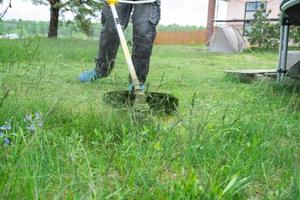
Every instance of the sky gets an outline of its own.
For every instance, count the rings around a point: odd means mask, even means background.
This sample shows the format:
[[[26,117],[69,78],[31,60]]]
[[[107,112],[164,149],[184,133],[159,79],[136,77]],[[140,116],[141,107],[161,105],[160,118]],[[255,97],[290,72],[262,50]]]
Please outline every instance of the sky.
[[[162,14],[160,24],[165,25],[172,24],[187,25],[206,26],[207,14],[208,0],[161,0],[162,4],[161,8],[162,10]],[[49,8],[46,6],[38,6],[34,5],[28,0],[12,0],[12,8],[8,10],[8,11],[4,19],[17,19],[28,20],[49,21]],[[218,18],[224,18],[226,15],[226,7],[225,3],[220,2],[219,9]],[[72,19],[72,14],[69,13],[65,15],[65,19]],[[4,0],[4,6],[6,1],[7,3],[8,0]]]

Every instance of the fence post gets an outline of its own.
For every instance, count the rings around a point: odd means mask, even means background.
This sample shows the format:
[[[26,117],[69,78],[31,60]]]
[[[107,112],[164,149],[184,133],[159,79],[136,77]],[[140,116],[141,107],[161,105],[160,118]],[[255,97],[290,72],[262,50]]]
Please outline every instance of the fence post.
[[[207,25],[207,30],[206,39],[207,45],[214,31],[214,24],[215,14],[216,4],[216,0],[209,0],[208,10]]]

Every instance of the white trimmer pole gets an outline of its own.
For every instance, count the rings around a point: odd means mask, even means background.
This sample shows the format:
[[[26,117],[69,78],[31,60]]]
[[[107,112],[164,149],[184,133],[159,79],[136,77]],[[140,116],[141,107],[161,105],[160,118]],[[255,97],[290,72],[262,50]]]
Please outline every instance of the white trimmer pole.
[[[133,106],[135,112],[135,116],[139,118],[142,117],[144,118],[145,115],[139,115],[140,111],[141,112],[143,113],[148,112],[152,109],[150,109],[149,100],[152,98],[151,95],[147,95],[142,89],[141,91],[140,82],[137,76],[132,59],[131,55],[128,48],[121,23],[121,21],[118,16],[117,10],[116,9],[116,5],[117,3],[138,4],[144,4],[157,2],[157,0],[141,0],[137,1],[127,0],[106,0],[111,9],[115,24],[123,51],[128,67],[129,73],[131,77],[134,88],[134,92],[129,95],[134,95],[134,102],[132,106]],[[168,99],[167,97],[168,101],[169,103],[169,97]]]
[[[130,76],[131,76],[132,82],[134,86],[135,90],[141,90],[140,85],[140,83],[137,77],[137,75],[134,66],[129,49],[127,45],[127,41],[126,41],[121,23],[120,18],[119,20],[118,14],[116,9],[115,4],[109,4],[110,7],[114,18],[114,20],[119,37],[122,49],[126,60]]]
[[[135,4],[140,4],[153,3],[157,1],[155,0],[143,0],[137,1],[123,0],[118,0],[118,3]]]

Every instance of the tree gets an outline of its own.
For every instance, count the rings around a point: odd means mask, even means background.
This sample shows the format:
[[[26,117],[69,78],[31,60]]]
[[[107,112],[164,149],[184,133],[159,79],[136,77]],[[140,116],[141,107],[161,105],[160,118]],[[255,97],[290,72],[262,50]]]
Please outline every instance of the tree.
[[[71,11],[74,15],[74,21],[75,19],[77,25],[87,34],[89,34],[91,25],[91,18],[96,16],[99,11],[101,10],[103,3],[99,1],[95,0],[89,0],[83,3],[81,0],[33,0],[31,1],[35,4],[49,5],[50,7],[50,19],[48,33],[48,37],[51,38],[56,38],[57,36],[58,31],[59,19],[60,14],[67,11]]]
[[[2,10],[2,6],[0,6],[0,21],[1,21],[3,17],[4,17],[8,10],[8,9],[12,7],[12,3],[11,0],[9,0],[7,7],[6,5]],[[3,5],[3,1],[5,0],[0,0],[0,4]]]
[[[267,12],[266,11],[264,6],[256,12],[254,16],[254,20],[251,24],[251,26],[247,33],[248,33],[249,38],[248,39],[251,45],[255,45],[259,47],[260,48],[277,48],[279,44],[280,34],[280,21],[274,22],[272,23],[268,21],[268,17],[271,11]],[[295,26],[291,26],[290,28],[289,37],[290,40],[292,45],[296,46],[296,45],[300,46],[300,28]],[[281,14],[278,18],[282,18]]]
[[[257,11],[254,16],[254,20],[251,24],[250,31],[249,29],[248,34],[249,38],[248,39],[251,45],[257,45],[260,49],[261,47],[266,48],[277,47],[279,43],[280,25],[277,21],[277,23],[271,23],[268,21],[268,17],[271,11],[267,12],[266,11],[264,4],[262,4],[262,8]]]

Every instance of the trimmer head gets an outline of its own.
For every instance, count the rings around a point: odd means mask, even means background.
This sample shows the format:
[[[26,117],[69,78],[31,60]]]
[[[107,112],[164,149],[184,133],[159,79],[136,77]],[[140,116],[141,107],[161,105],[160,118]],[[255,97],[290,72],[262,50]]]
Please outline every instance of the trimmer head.
[[[150,107],[147,103],[147,97],[145,93],[141,91],[135,91],[134,94],[135,96],[133,104],[134,111],[142,113],[146,113],[151,111],[150,108]]]
[[[179,103],[179,100],[174,96],[170,94],[165,93],[149,92],[144,93],[142,92],[132,93],[126,90],[122,90],[124,91],[113,91],[109,92],[104,95],[104,101],[109,104],[116,107],[133,107],[135,110],[145,112],[146,110],[151,111],[156,114],[169,114],[167,115],[175,114],[177,111]]]

